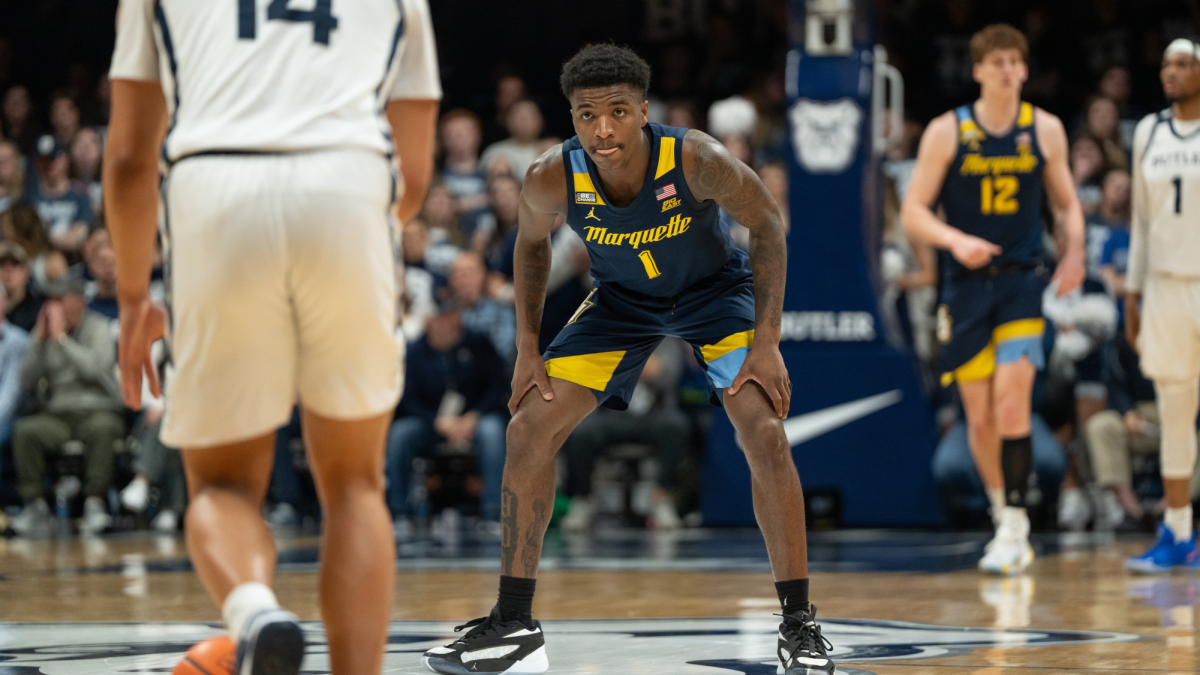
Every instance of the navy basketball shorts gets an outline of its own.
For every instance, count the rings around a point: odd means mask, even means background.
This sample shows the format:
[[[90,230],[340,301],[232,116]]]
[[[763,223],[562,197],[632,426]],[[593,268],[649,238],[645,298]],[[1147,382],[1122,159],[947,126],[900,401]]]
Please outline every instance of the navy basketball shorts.
[[[943,289],[937,320],[937,334],[941,346],[939,351],[942,373],[942,385],[947,386],[953,382],[968,382],[992,377],[998,364],[1014,363],[1026,356],[1040,371],[1046,363],[1042,344],[1045,326],[1042,310],[1042,296],[1047,284],[1046,272],[1041,267],[1025,271],[1002,272],[993,276],[968,277],[948,281]]]
[[[645,363],[664,337],[678,337],[691,344],[697,360],[705,370],[713,404],[721,406],[720,391],[731,386],[753,344],[755,323],[753,281],[744,271],[727,268],[701,280],[676,297],[656,297],[637,293],[613,284],[599,286],[593,290],[544,354],[547,375],[592,389],[600,405],[617,410],[627,409]]]

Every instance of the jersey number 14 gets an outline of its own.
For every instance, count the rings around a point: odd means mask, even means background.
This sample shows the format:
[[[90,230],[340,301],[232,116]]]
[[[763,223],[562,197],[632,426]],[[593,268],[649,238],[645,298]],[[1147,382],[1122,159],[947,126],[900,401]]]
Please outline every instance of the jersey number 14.
[[[314,8],[310,10],[298,10],[289,7],[291,0],[272,0],[267,11],[267,19],[301,23],[313,23],[313,42],[328,46],[331,32],[338,26],[338,19],[332,15],[332,0],[316,0]],[[257,31],[256,0],[238,0],[238,39],[255,40]]]
[[[984,177],[981,182],[981,214],[986,215],[1006,215],[1016,213],[1019,209],[1019,202],[1014,198],[1019,189],[1019,179],[1015,176],[999,175],[994,177]]]

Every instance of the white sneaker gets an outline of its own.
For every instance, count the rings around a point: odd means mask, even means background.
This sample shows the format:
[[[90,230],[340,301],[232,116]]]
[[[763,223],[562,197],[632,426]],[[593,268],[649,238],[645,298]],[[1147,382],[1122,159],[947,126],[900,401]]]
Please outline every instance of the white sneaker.
[[[11,520],[10,525],[15,532],[20,535],[38,534],[44,532],[48,533],[52,521],[48,504],[42,499],[37,499],[24,507],[19,514]]]
[[[281,502],[271,510],[266,519],[270,527],[279,528],[298,526],[300,521],[298,514],[293,506],[285,502]]]
[[[88,497],[84,504],[83,515],[80,521],[80,533],[86,535],[99,534],[112,526],[112,518],[107,512],[101,499],[97,497]]]
[[[582,532],[589,529],[594,518],[594,510],[589,499],[583,498],[573,498],[568,511],[561,522],[561,527],[564,531],[573,532]]]
[[[413,539],[415,532],[415,528],[412,519],[407,516],[396,516],[393,522],[393,529],[394,539],[398,542],[407,542]]]
[[[1117,497],[1112,491],[1105,489],[1102,493],[1096,518],[1095,529],[1099,531],[1112,531],[1124,522],[1126,514]]]
[[[653,527],[657,530],[676,530],[681,528],[683,524],[677,513],[673,503],[669,500],[665,501],[659,501],[655,504],[653,516]]]
[[[1069,531],[1081,531],[1085,529],[1092,516],[1091,506],[1082,490],[1075,488],[1063,490],[1060,500],[1058,512],[1058,523],[1060,527]]]
[[[140,513],[144,511],[148,503],[149,495],[149,483],[145,478],[139,475],[134,478],[120,493],[120,500],[122,505],[127,509],[136,513]]]
[[[1009,576],[1024,573],[1033,561],[1034,553],[1029,541],[1029,523],[1026,511],[1022,508],[1006,507],[1001,514],[1001,522],[994,538],[985,548],[985,554],[978,564],[980,570],[987,573]]]
[[[178,515],[172,509],[164,509],[151,521],[151,526],[155,531],[163,533],[170,533],[178,530]]]

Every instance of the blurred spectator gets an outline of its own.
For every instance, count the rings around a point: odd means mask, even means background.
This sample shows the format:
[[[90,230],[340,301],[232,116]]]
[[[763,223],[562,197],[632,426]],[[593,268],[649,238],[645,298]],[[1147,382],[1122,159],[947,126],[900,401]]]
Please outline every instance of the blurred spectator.
[[[1070,164],[1077,195],[1085,214],[1094,213],[1098,207],[1100,199],[1099,181],[1108,168],[1102,142],[1093,136],[1083,134],[1075,137],[1070,150]]]
[[[451,297],[449,303],[451,307],[462,311],[461,322],[466,331],[486,334],[490,339],[493,347],[504,361],[507,369],[511,369],[516,357],[516,329],[514,309],[511,304],[503,303],[485,296],[486,269],[482,256],[473,252],[463,252],[455,260],[451,268],[450,281]]]
[[[754,167],[754,151],[751,142],[758,119],[758,114],[753,103],[745,98],[737,96],[713,103],[708,112],[709,133],[723,144],[737,158],[749,166]]]
[[[488,117],[483,129],[483,139],[487,146],[507,136],[508,117],[509,113],[515,104],[527,98],[528,94],[526,83],[521,77],[509,74],[501,76],[497,80],[492,105],[493,114]]]
[[[35,206],[27,200],[20,200],[13,205],[9,211],[0,213],[0,234],[4,241],[17,245],[22,249],[22,253],[29,256],[27,274],[37,286],[42,287],[51,281],[66,275],[68,268],[66,259],[61,252],[54,249],[46,228]],[[9,297],[15,299],[14,289],[9,288]]]
[[[94,213],[100,214],[102,207],[102,189],[101,184],[102,150],[100,136],[94,128],[86,127],[78,131],[72,139],[69,148],[71,166],[72,190],[88,197]]]
[[[509,137],[486,147],[481,160],[489,175],[491,166],[497,160],[503,158],[509,163],[513,175],[522,183],[528,169],[539,155],[539,142],[543,129],[543,117],[536,103],[527,99],[513,104],[509,110],[505,119]]]
[[[427,226],[430,243],[434,245],[448,245],[458,249],[466,248],[476,222],[474,218],[460,220],[455,212],[453,195],[445,184],[435,181],[430,187],[420,216]],[[446,267],[450,261],[443,261]],[[463,225],[468,225],[470,229],[466,229]],[[441,269],[441,273],[445,274],[445,269]]]
[[[22,85],[11,86],[6,92],[3,101],[2,111],[3,115],[3,136],[15,143],[22,154],[27,156],[32,153],[36,142],[40,134],[40,130],[34,117],[32,103],[28,89]]]
[[[3,287],[6,300],[6,321],[28,332],[32,331],[37,323],[45,299],[39,289],[29,280],[29,271],[24,250],[20,245],[4,241],[0,245],[0,283]]]
[[[1121,143],[1126,148],[1132,148],[1134,131],[1138,122],[1144,114],[1142,109],[1131,105],[1131,77],[1129,69],[1121,65],[1114,65],[1105,70],[1098,83],[1097,88],[1098,94],[1111,100],[1117,105],[1119,112],[1119,126]]]
[[[27,332],[7,321],[0,321],[0,447],[6,446],[12,439],[15,417],[21,392],[20,379],[21,366],[31,338]],[[0,308],[6,308],[7,298],[0,286]]]
[[[22,534],[44,529],[49,523],[50,511],[43,497],[46,453],[59,450],[71,439],[83,442],[86,459],[84,514],[80,526],[81,532],[95,534],[109,527],[112,521],[106,510],[105,499],[112,482],[115,443],[124,436],[123,404],[115,371],[115,345],[106,319],[86,308],[83,281],[67,277],[46,288],[47,298],[32,335],[33,339],[21,368],[22,389],[37,396],[42,405],[42,412],[16,420],[13,445],[20,495],[27,505],[11,525]]]
[[[119,495],[120,503],[129,511],[140,514],[150,505],[151,491],[158,490],[158,511],[151,523],[152,529],[161,532],[172,532],[177,530],[186,505],[186,481],[179,449],[167,447],[159,439],[164,410],[164,400],[151,392],[148,381],[143,381],[141,414],[130,435],[131,450],[134,458],[132,465],[135,476]],[[168,374],[166,366],[166,350],[162,341],[153,344],[152,357],[162,382]]]
[[[0,140],[0,213],[6,210],[24,195],[26,164],[15,143],[9,140]]]
[[[543,352],[572,317],[593,287],[593,281],[589,272],[591,263],[586,244],[570,226],[566,225],[564,217],[558,216],[551,235],[551,266],[548,278],[539,339],[539,352]]]
[[[932,471],[935,480],[954,508],[970,513],[983,513],[989,506],[988,498],[974,462],[968,442],[967,423],[960,418],[939,441],[932,462]],[[1052,503],[1063,478],[1066,468],[1066,461],[1063,449],[1043,417],[1035,411],[1031,418],[1031,434],[1033,450],[1033,471],[1046,503]]]
[[[481,140],[481,128],[479,118],[472,112],[462,109],[453,109],[441,117],[440,127],[442,147],[444,154],[444,162],[441,174],[442,181],[455,199],[455,211],[460,214],[466,214],[485,209],[488,203],[486,179],[480,163],[479,152]]]
[[[757,173],[767,190],[774,199],[782,214],[785,233],[790,231],[790,218],[789,185],[786,166],[779,162],[773,162],[762,166]]]
[[[1105,174],[1101,186],[1101,198],[1097,212],[1087,217],[1086,242],[1086,265],[1088,278],[1103,282],[1100,268],[1103,254],[1109,240],[1118,230],[1128,233],[1130,216],[1130,187],[1131,181],[1129,173],[1122,169],[1114,169]]]
[[[667,103],[664,120],[664,124],[668,126],[684,128],[697,128],[697,117],[695,107],[693,104],[685,100],[674,100]]]
[[[487,293],[489,297],[505,299],[511,298],[511,289],[503,290],[506,284],[511,286],[513,279],[513,265],[521,190],[520,182],[510,176],[498,176],[489,183],[489,191],[491,202],[490,218],[486,227],[481,225],[475,235],[479,243],[472,248],[483,251],[490,274]]]
[[[110,238],[106,229],[97,229],[89,236],[84,248],[85,266],[87,275],[91,280],[88,285],[88,308],[106,317],[115,323],[118,317],[116,259]]]
[[[1060,95],[1060,86],[1062,81],[1063,53],[1064,48],[1060,37],[1054,29],[1050,12],[1046,7],[1034,5],[1025,9],[1021,28],[1029,43],[1029,57],[1027,61],[1029,75],[1021,90],[1022,96],[1045,108],[1054,108]]]
[[[466,331],[458,311],[445,311],[430,318],[424,336],[410,344],[406,360],[405,389],[388,439],[386,468],[389,507],[397,517],[397,530],[404,530],[409,514],[409,488],[412,481],[412,464],[416,457],[429,454],[442,444],[472,449],[476,455],[483,485],[480,510],[483,521],[498,524],[500,513],[500,493],[505,454],[506,417],[504,411],[508,389],[502,363],[485,335]]]
[[[1115,357],[1109,365],[1107,386],[1109,409],[1093,416],[1084,427],[1092,466],[1097,484],[1105,490],[1096,520],[1096,530],[1136,527],[1145,514],[1132,487],[1131,454],[1157,455],[1160,443],[1159,420],[1153,383],[1141,374],[1137,355],[1123,338],[1118,337]]]
[[[1123,142],[1121,136],[1119,110],[1117,104],[1110,99],[1094,94],[1085,101],[1083,132],[1099,141],[1105,156],[1106,165],[1110,168],[1128,168],[1128,147]]]
[[[300,477],[296,461],[303,461],[303,434],[300,408],[295,406],[288,423],[276,431],[275,445],[271,478],[268,493],[273,504],[265,519],[272,528],[296,527],[300,524],[301,513],[307,509],[301,488]]]
[[[590,528],[595,510],[591,502],[593,472],[596,460],[609,446],[625,443],[653,445],[658,467],[657,486],[652,522],[657,529],[678,529],[682,524],[670,494],[677,484],[677,469],[689,446],[691,425],[686,415],[678,409],[677,391],[683,368],[683,343],[671,337],[663,340],[647,360],[626,412],[621,412],[599,407],[571,433],[563,447],[567,468],[566,494],[572,499],[570,509],[561,524],[567,531],[582,531]]]
[[[1105,245],[1101,255],[1099,266],[1101,277],[1109,292],[1117,300],[1118,316],[1118,325],[1123,325],[1123,302],[1126,292],[1125,281],[1130,243],[1130,234],[1127,221],[1125,228],[1114,227]]]
[[[45,135],[38,139],[36,160],[37,180],[27,194],[34,203],[55,247],[65,253],[77,253],[81,248],[94,218],[89,198],[72,190],[69,176],[70,162],[66,149],[54,136]]]
[[[80,113],[79,108],[74,99],[67,92],[57,92],[50,98],[49,115],[53,134],[61,145],[67,148],[80,128]]]
[[[434,295],[435,283],[434,275],[424,268],[425,254],[429,244],[428,230],[420,219],[414,218],[405,224],[403,231],[402,250],[404,262],[404,291],[402,297],[403,306],[401,327],[407,341],[413,341],[423,334],[426,321],[436,312],[436,304]]]

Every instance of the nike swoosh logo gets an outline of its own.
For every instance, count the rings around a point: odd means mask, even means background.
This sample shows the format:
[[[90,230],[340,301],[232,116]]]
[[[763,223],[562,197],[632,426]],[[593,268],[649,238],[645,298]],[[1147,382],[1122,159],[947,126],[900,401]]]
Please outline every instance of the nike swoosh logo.
[[[904,397],[901,389],[890,391],[819,410],[810,412],[784,420],[783,424],[788,444],[793,447],[855,421],[899,402]],[[741,448],[741,442],[739,438],[737,443]]]
[[[874,413],[899,402],[904,397],[901,389],[894,390],[790,418],[782,422],[789,445],[793,447]]]

